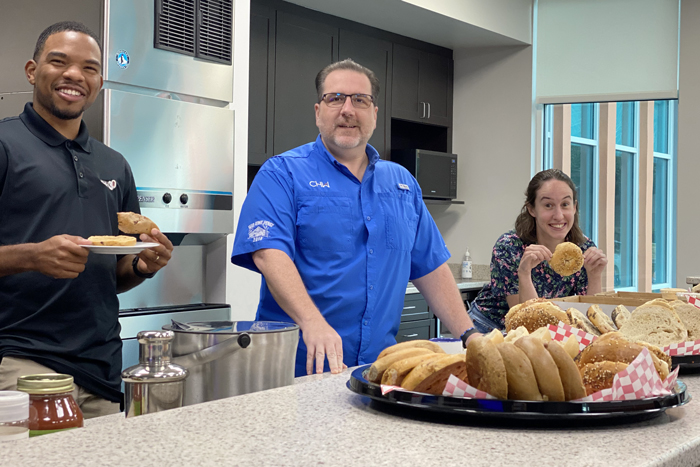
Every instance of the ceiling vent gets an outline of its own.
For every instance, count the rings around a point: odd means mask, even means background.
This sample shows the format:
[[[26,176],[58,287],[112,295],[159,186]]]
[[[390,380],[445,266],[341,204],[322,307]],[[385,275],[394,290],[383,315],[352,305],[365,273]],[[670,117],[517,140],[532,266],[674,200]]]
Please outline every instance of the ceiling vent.
[[[156,0],[155,5],[155,20],[154,43],[155,48],[167,50],[180,53],[187,55],[195,55],[196,35],[196,6],[197,0]]]
[[[155,0],[155,19],[154,46],[156,48],[193,56],[199,59],[231,65],[232,61],[233,0]]]

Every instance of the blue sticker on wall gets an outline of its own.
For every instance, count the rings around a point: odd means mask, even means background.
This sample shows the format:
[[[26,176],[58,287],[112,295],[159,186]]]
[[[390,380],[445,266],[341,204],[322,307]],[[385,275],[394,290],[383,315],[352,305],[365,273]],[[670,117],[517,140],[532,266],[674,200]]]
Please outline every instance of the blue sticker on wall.
[[[129,63],[129,56],[126,50],[119,50],[116,55],[116,61],[119,67],[122,68],[126,69],[128,67]]]

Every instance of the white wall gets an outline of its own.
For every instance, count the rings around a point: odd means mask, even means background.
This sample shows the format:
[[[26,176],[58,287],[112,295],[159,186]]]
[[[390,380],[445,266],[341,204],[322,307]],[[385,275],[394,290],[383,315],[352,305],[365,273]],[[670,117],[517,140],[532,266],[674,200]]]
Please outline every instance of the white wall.
[[[532,46],[522,47],[472,49],[455,55],[454,82],[453,150],[459,157],[458,199],[465,201],[465,205],[433,206],[429,208],[452,254],[451,262],[459,262],[467,246],[475,264],[489,264],[493,246],[500,235],[512,228],[524,200],[524,192],[531,177]]]
[[[700,156],[698,152],[698,132],[700,125],[700,62],[700,2],[687,0],[682,2],[680,54],[678,141],[677,216],[677,233],[676,237],[677,253],[676,282],[678,287],[687,287],[685,280],[687,276],[700,276],[700,211],[698,207],[700,200],[700,190],[697,185],[700,174]]]
[[[236,227],[241,207],[247,193],[248,138],[249,62],[250,10],[250,0],[235,0],[234,49],[234,100],[231,107],[235,110],[234,149],[234,194],[233,198],[234,220],[234,230]],[[230,259],[233,242],[233,235],[228,235],[225,251],[226,257],[226,291],[225,302],[231,304],[232,310],[232,320],[254,320],[259,298],[260,276],[230,263]]]
[[[402,1],[469,24],[530,44],[532,43],[532,24],[531,20],[532,0],[402,0]]]

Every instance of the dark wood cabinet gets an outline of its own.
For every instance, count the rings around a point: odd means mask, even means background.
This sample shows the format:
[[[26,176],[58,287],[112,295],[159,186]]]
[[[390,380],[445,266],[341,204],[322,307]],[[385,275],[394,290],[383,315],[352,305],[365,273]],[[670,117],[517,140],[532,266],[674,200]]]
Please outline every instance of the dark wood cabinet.
[[[401,322],[396,336],[397,342],[420,339],[428,339],[436,337],[436,332],[434,316],[430,310],[424,297],[420,294],[406,294],[401,317]]]
[[[318,101],[315,86],[316,75],[325,66],[337,60],[338,28],[319,22],[293,15],[282,11],[277,11],[276,57],[274,87],[275,91],[273,149],[275,155],[315,140],[318,135],[315,119],[314,104]]]
[[[451,58],[398,44],[394,44],[392,60],[393,64],[392,77],[392,117],[417,122],[450,127],[452,119],[452,97],[453,63]]]
[[[249,97],[248,134],[248,164],[260,165],[274,155],[273,148],[274,85],[275,67],[275,10],[269,7],[253,4],[251,8],[250,29]]]
[[[375,102],[378,108],[377,126],[369,142],[379,153],[382,158],[389,159],[388,149],[390,142],[390,95],[392,48],[392,43],[345,29],[340,29],[339,50],[339,61],[349,58],[373,71],[379,80],[380,92]]]
[[[315,85],[316,74],[325,66],[335,61],[350,58],[374,71],[380,82],[380,93],[376,102],[378,110],[377,126],[369,143],[376,148],[382,158],[389,159],[392,146],[392,117],[408,121],[440,126],[448,129],[439,136],[447,141],[452,118],[452,60],[450,50],[277,0],[253,0],[251,4],[250,41],[248,160],[251,167],[249,178],[253,177],[261,164],[270,157],[315,140],[318,134],[315,120],[314,105],[318,100]],[[421,134],[435,127],[422,126],[417,132]],[[448,141],[443,146],[450,148]]]

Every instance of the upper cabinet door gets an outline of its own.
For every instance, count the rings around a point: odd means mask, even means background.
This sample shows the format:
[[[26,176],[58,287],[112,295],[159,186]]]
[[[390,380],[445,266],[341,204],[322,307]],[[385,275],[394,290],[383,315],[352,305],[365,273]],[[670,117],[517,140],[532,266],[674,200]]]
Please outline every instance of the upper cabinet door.
[[[315,85],[315,77],[323,67],[337,60],[338,36],[338,28],[277,10],[275,79],[274,124],[273,148],[276,155],[306,143],[314,141],[318,135],[315,119],[314,105],[318,100]],[[250,101],[251,106],[256,104]]]
[[[450,126],[452,118],[452,62],[451,58],[395,44],[393,50],[392,109],[392,117],[443,126]]]
[[[248,135],[248,164],[260,165],[273,155],[274,80],[275,60],[275,11],[269,8],[251,3],[250,32],[249,98]]]
[[[375,96],[375,104],[378,108],[376,128],[369,142],[379,153],[382,158],[389,159],[390,127],[390,118],[388,88],[391,72],[391,52],[392,46],[390,42],[363,35],[348,30],[340,29],[339,60],[349,58],[373,71],[379,81],[380,87],[379,96]]]
[[[419,97],[420,51],[402,45],[394,44],[393,51],[392,96],[392,117],[414,121],[421,121],[424,113],[424,109]]]
[[[421,51],[420,58],[420,69],[419,78],[420,100],[427,103],[428,107],[424,120],[432,124],[444,126],[450,126],[452,114],[452,60],[448,57],[428,53]]]

